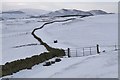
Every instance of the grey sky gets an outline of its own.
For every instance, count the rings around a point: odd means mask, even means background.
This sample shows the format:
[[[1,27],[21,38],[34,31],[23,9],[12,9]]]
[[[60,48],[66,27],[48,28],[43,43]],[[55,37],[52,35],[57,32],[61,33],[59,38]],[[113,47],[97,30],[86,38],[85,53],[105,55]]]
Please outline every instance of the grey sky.
[[[11,10],[18,9],[22,9],[26,8],[24,9],[28,8],[31,9],[29,8],[35,9],[50,10],[48,11],[52,10],[56,10],[64,8],[69,9],[77,9],[86,11],[90,10],[99,9],[104,10],[108,12],[117,12],[118,8],[118,3],[116,2],[3,2],[2,7],[3,10]]]

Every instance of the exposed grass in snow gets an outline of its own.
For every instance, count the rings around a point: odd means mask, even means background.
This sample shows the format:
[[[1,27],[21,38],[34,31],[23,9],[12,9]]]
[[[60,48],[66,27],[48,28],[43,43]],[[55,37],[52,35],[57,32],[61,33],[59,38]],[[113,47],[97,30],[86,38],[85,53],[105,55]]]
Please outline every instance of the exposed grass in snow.
[[[57,57],[64,56],[64,51],[63,50],[55,49],[49,52],[46,52],[42,53],[39,55],[35,55],[31,57],[24,59],[22,59],[10,62],[11,63],[7,63],[4,65],[2,65],[2,78],[3,76],[12,75],[14,73],[21,71],[19,70],[28,69],[32,69],[33,66],[43,62],[52,58]]]
[[[45,52],[39,55],[33,56],[29,58],[17,60],[9,63],[7,63],[4,65],[2,65],[2,71],[3,69],[2,78],[4,76],[11,75],[12,75],[12,74],[24,69],[30,69],[35,65],[43,62],[49,59],[56,57],[65,56],[65,51],[62,49],[53,48],[48,45],[44,42],[43,43],[42,39],[35,35],[35,31],[39,29],[42,29],[45,25],[50,24],[56,22],[61,22],[68,21],[73,19],[75,18],[73,18],[64,20],[50,22],[43,24],[40,28],[36,28],[32,31],[31,35],[32,34],[34,38],[38,40],[41,44],[42,45],[50,52],[45,53],[47,52]]]

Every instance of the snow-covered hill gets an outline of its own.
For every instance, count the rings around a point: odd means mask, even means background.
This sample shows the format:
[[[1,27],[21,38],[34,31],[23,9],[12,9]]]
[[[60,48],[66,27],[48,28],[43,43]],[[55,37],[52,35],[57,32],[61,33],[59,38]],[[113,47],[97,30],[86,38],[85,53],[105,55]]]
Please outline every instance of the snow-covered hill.
[[[1,35],[2,41],[2,63],[0,64],[6,64],[4,63],[9,62],[20,59],[23,59],[27,57],[30,57],[36,54],[40,54],[41,52],[45,52],[46,50],[43,46],[39,45],[35,45],[27,46],[28,44],[40,44],[36,39],[35,40],[31,34],[31,32],[34,28],[39,26],[43,24],[43,22],[36,22],[40,20],[38,19],[18,19],[16,20],[9,20],[1,22],[0,23],[1,25],[2,23],[2,37]],[[16,47],[18,46],[23,46],[24,47]],[[22,45],[27,45],[25,46]]]
[[[62,9],[60,10],[54,11],[47,14],[45,15],[47,16],[51,16],[49,17],[54,16],[58,16],[71,15],[84,15],[91,16],[92,14],[91,13],[79,10],[72,9],[74,10],[70,9]]]
[[[2,15],[2,19],[6,20],[11,19],[21,19],[30,18],[28,17],[33,16],[40,15],[48,13],[48,11],[36,9],[22,9],[18,10],[8,11],[3,11],[0,15]]]
[[[109,14],[107,12],[100,10],[93,10],[89,11],[91,14],[96,15],[100,15]]]
[[[71,48],[78,48],[85,47],[94,46],[97,44],[101,45],[99,46],[106,45],[113,45],[118,43],[118,24],[117,20],[118,16],[117,14],[111,14],[107,15],[98,15],[81,18],[77,16],[78,17],[71,17],[76,19],[64,22],[58,22],[46,25],[42,29],[35,32],[41,39],[49,45],[56,48],[64,48],[62,49]],[[87,77],[91,78],[93,77],[97,78],[102,77],[108,77],[110,78],[117,77],[117,52],[111,51],[115,49],[110,47],[110,51],[105,53],[101,53],[101,55],[94,55],[81,58],[62,58],[62,61],[59,63],[55,63],[57,64],[47,67],[43,67],[42,64],[41,64],[34,66],[32,70],[24,70],[12,75],[11,77],[35,77],[33,78],[40,77],[82,77]],[[2,56],[2,63],[0,64],[5,64],[6,62],[10,62],[19,59],[33,56],[34,55],[42,53],[40,52],[45,52],[46,50],[42,45],[28,46],[26,45],[35,43],[39,44],[39,43],[36,39],[35,40],[31,34],[31,32],[34,28],[39,27],[45,23],[50,21],[53,19],[51,18],[46,18],[44,19],[49,21],[41,22],[42,18],[32,18],[22,19],[16,18],[18,19],[13,19],[2,21],[1,20],[0,24],[3,24],[1,30],[2,28],[2,36],[0,36],[2,38],[3,42],[2,41],[3,46],[2,51],[3,51]],[[60,15],[65,13],[68,14],[66,10],[63,9],[63,10],[58,11],[56,15],[60,12]],[[68,18],[64,17],[60,17],[62,18],[56,18],[52,20],[64,20]],[[80,12],[75,10],[74,11],[73,13],[72,13],[71,9],[71,14],[78,14]],[[58,40],[58,43],[54,44],[54,40]],[[19,47],[21,45],[25,45],[27,46]],[[106,48],[103,47],[101,51],[102,51]],[[27,16],[25,15],[23,14],[23,17]],[[16,17],[21,17],[21,15],[20,15]],[[85,11],[85,14],[89,14],[87,13]]]
[[[54,47],[65,48],[69,48],[67,47],[73,48],[90,46],[94,46],[94,45],[98,44],[102,46],[103,45],[108,45],[117,44],[118,40],[118,24],[117,20],[118,16],[117,14],[111,14],[107,15],[102,15],[87,17],[82,19],[80,18],[75,19],[71,21],[63,22],[59,23],[55,23],[47,25],[41,30],[39,30],[35,33],[43,39],[43,41],[47,42],[50,45]],[[58,43],[56,44],[53,43],[54,40],[58,40]]]
[[[41,30],[39,30],[35,33],[42,38],[42,40],[49,44],[50,46],[67,49],[68,47],[73,48],[91,46],[93,46],[97,44],[102,45],[112,45],[117,44],[118,40],[117,36],[118,36],[117,18],[117,14],[109,14],[111,15],[107,15],[97,16],[87,17],[83,19],[78,18],[72,21],[63,22],[61,23],[55,23],[47,25]],[[27,58],[25,57],[31,56],[35,54],[40,54],[38,53],[46,51],[43,47],[43,46],[38,45],[34,46],[22,47],[18,48],[14,48],[14,47],[24,45],[36,43],[39,44],[33,37],[30,32],[36,27],[40,27],[44,22],[37,22],[42,19],[26,19],[24,20],[13,20],[1,22],[3,29],[2,27],[3,34],[2,32],[3,46],[3,64],[7,62],[7,61],[11,61],[22,58]],[[58,43],[56,44],[53,43],[54,40],[58,40]],[[62,18],[60,19],[64,19],[66,18]],[[110,35],[112,36],[109,36]],[[12,57],[9,57],[10,56]]]
[[[49,11],[38,9],[20,9],[20,11],[22,11],[29,15],[40,15],[48,13]]]
[[[35,18],[40,18],[42,15],[42,17],[46,16],[49,17],[64,16],[69,16],[67,15],[72,16],[75,15],[73,16],[77,15],[76,16],[78,15],[83,17],[88,16],[101,15],[106,14],[110,14],[106,12],[101,10],[94,10],[88,11],[84,11],[73,9],[62,9],[50,12],[50,11],[41,10],[37,9],[20,9],[20,10],[6,11],[2,12],[0,15],[1,16],[3,17],[0,17],[0,20],[17,19],[19,19],[32,18],[30,17]]]
[[[109,14],[107,12],[100,10],[94,10],[88,11],[84,11],[73,9],[61,9],[59,10],[53,11],[49,13],[44,15],[45,16],[53,17],[56,16],[60,16],[71,15],[75,15],[88,16],[98,15]]]
[[[20,11],[10,11],[6,12],[2,12],[2,14],[24,14],[24,12]]]

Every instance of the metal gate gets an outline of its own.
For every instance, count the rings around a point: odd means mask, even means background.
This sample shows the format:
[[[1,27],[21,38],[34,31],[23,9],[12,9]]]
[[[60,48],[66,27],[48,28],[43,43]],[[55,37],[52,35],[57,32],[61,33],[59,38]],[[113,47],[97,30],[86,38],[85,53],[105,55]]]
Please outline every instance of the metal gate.
[[[79,57],[92,55],[97,54],[97,47],[95,46],[96,47],[91,47],[77,48],[67,48],[69,49],[65,50],[66,52],[66,56],[71,57]]]
[[[69,48],[65,50],[66,56],[71,57],[78,57],[87,56],[91,55],[100,54],[100,52],[104,52],[115,51],[120,50],[119,47],[120,45],[103,45],[99,46],[98,44],[95,46],[88,47],[78,48]]]

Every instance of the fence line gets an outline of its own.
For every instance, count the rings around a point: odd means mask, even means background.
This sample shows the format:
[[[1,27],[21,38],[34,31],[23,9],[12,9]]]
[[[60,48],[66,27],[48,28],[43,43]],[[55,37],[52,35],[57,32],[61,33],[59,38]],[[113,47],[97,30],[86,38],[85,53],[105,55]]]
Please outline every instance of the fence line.
[[[98,45],[98,44],[95,46],[86,47],[74,48],[69,48],[66,50],[65,51],[66,55],[69,57],[79,57],[86,56],[90,55],[99,54],[102,52],[106,52],[108,50],[113,50],[117,51],[115,50],[120,50],[120,49],[119,49],[120,45]]]

